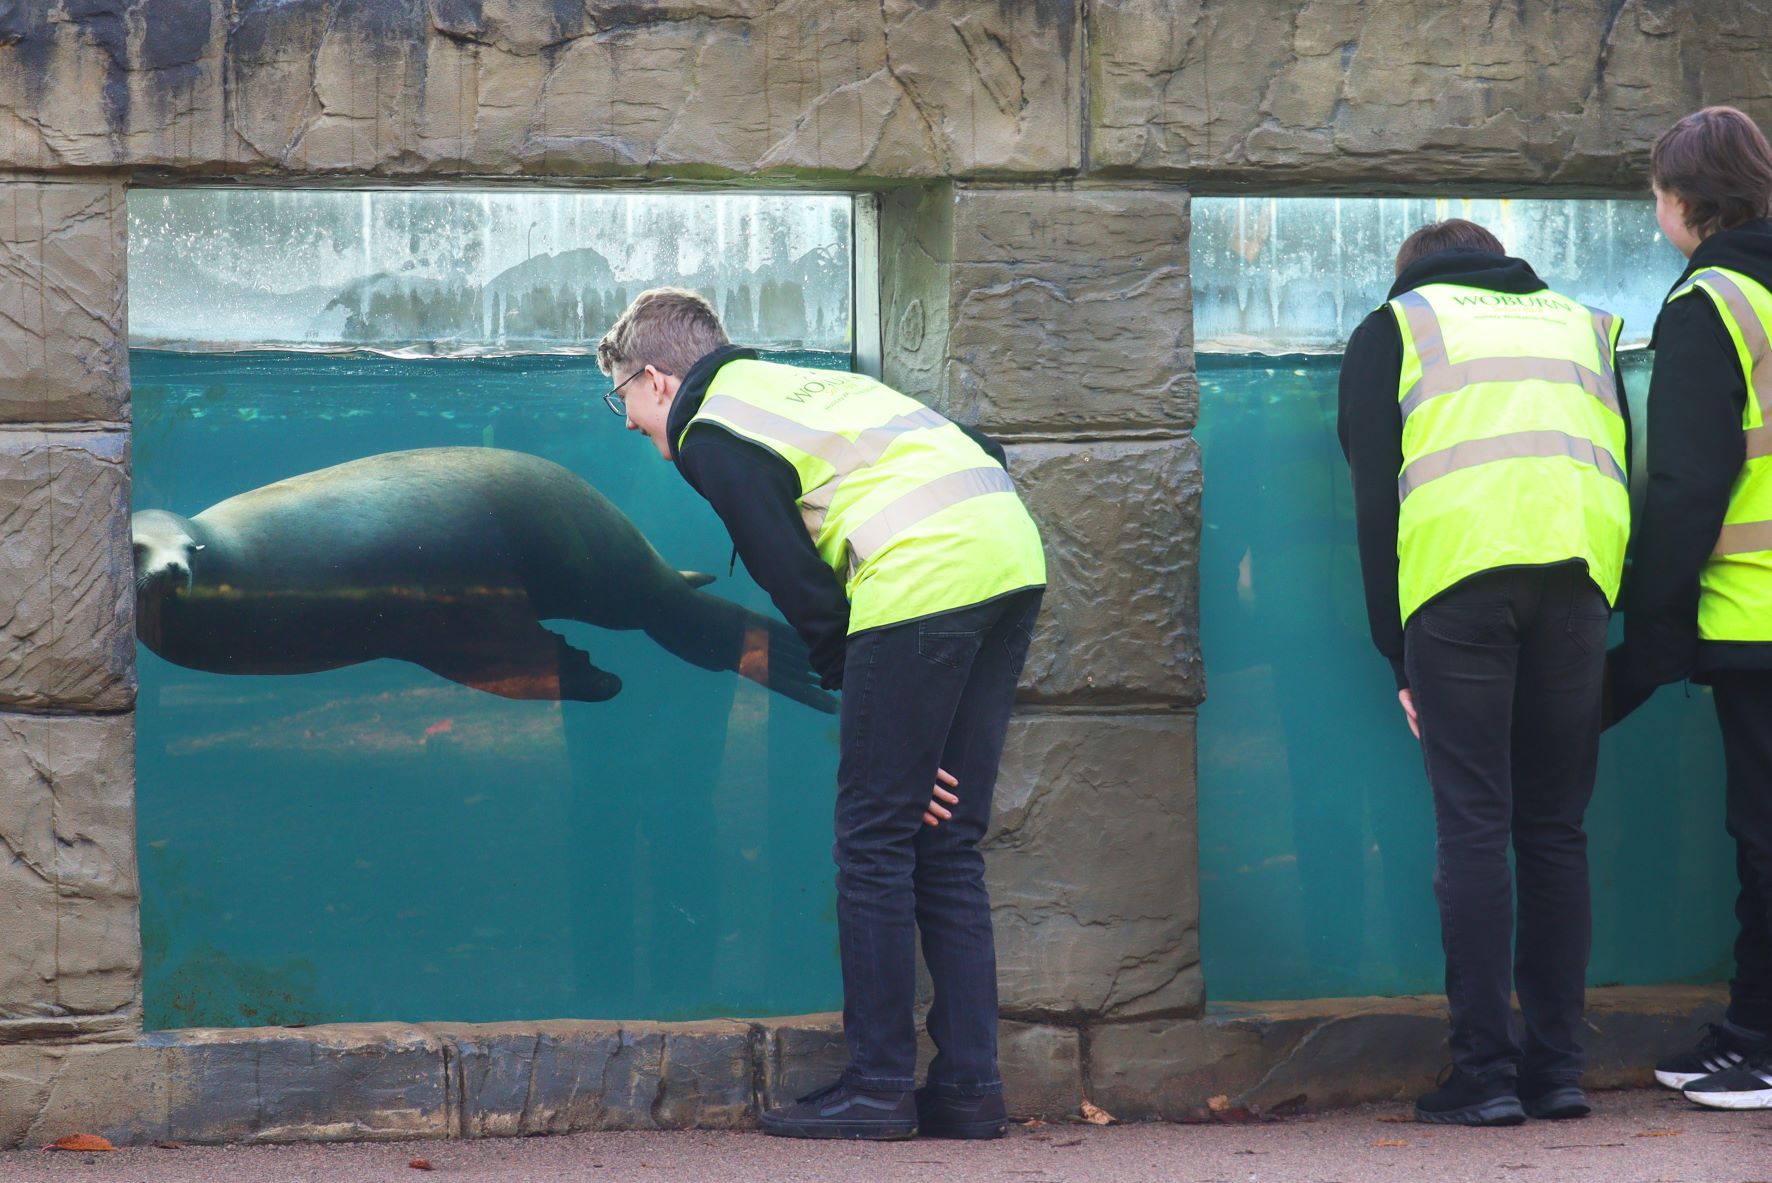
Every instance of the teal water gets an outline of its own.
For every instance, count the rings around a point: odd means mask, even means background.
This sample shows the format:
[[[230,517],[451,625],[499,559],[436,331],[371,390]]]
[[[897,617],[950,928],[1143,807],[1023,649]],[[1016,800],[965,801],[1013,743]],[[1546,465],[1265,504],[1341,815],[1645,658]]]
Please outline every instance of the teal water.
[[[1371,646],[1365,618],[1348,476],[1335,434],[1338,356],[1199,356],[1205,488],[1201,576],[1202,640],[1210,691],[1199,713],[1199,781],[1204,973],[1213,1000],[1246,1000],[1434,992],[1443,987],[1437,910],[1431,891],[1435,826],[1418,749],[1401,717],[1388,667]],[[1723,779],[1720,746],[1707,689],[1670,687],[1605,737],[1588,827],[1595,920],[1592,984],[1718,981],[1730,975],[1734,853],[1722,825]],[[1624,371],[1636,421],[1642,424],[1649,358],[1630,354]]]
[[[556,621],[549,625],[623,679],[623,692],[606,703],[509,701],[447,681],[411,664],[385,660],[304,676],[225,676],[181,668],[140,647],[137,793],[147,1028],[384,1020],[485,1021],[555,1017],[657,1019],[815,1012],[839,1005],[830,852],[837,722],[730,673],[710,673],[674,658],[645,636]],[[539,356],[413,361],[370,355],[257,352],[211,355],[134,350],[134,393],[134,505],[192,515],[225,498],[276,480],[383,451],[477,444],[534,453],[567,466],[612,500],[673,566],[717,574],[710,591],[766,614],[774,611],[740,566],[729,575],[730,543],[718,519],[640,435],[627,433],[597,398],[609,385],[588,357]],[[773,359],[846,370],[847,355],[798,353]]]

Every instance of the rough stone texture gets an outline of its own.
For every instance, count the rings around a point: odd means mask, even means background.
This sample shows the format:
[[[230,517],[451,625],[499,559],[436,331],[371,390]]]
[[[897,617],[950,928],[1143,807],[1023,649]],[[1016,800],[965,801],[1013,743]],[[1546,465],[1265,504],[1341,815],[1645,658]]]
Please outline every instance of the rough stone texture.
[[[0,714],[0,934],[0,1043],[21,1039],[124,1038],[139,1024],[139,947],[133,799],[134,731],[132,716],[66,717]]]
[[[1443,998],[1365,998],[1241,1004],[1219,1007],[1204,1019],[1107,1025],[1090,1030],[1086,1071],[1093,1099],[1121,1118],[1179,1117],[1202,1110],[1212,1096],[1225,1095],[1235,1104],[1268,1111],[1285,1104],[1320,1110],[1375,1100],[1409,1100],[1429,1088],[1448,1058]],[[1591,1061],[1583,1083],[1592,1088],[1638,1087],[1651,1083],[1654,1059],[1691,1039],[1702,1022],[1719,1020],[1726,994],[1718,987],[1610,987],[1590,991],[1584,1045]]]
[[[121,709],[132,705],[135,688],[132,584],[129,548],[128,435],[112,431],[47,432],[0,429],[0,606],[0,709]]]
[[[455,1112],[450,1134],[469,1137],[558,1133],[571,1130],[724,1127],[744,1123],[749,1115],[753,1076],[751,1027],[738,1021],[687,1024],[563,1022],[427,1026],[447,1047]]]
[[[1756,0],[1686,5],[1675,0],[1577,0],[1555,4],[1445,4],[1422,0],[1366,4],[1335,0],[1099,0],[1090,6],[1091,167],[1109,172],[1185,176],[1196,188],[1316,184],[1381,191],[1561,184],[1610,189],[1640,189],[1652,140],[1679,116],[1708,103],[1740,105],[1765,125],[1772,117],[1772,15]]]
[[[984,842],[998,953],[1001,1008],[1007,1015],[1083,1020],[1087,1017],[1196,1012],[1204,1000],[1199,961],[1194,774],[1194,719],[1190,713],[1125,716],[1027,714],[1013,719],[995,798],[993,827]]]
[[[1054,1118],[1077,1112],[1083,1097],[1081,1062],[1081,1033],[1075,1028],[1004,1022],[999,1030],[999,1066],[1004,1080],[1006,1104],[1012,1116]]]
[[[27,1044],[0,1046],[0,1148],[44,1145],[69,1133],[98,1133],[118,1145],[143,1143],[173,1137],[170,1116],[177,1091],[170,1065],[178,1056],[174,1050],[138,1043],[57,1047]]]
[[[28,168],[142,166],[184,173],[670,175],[785,174],[924,176],[1071,171],[1080,163],[1080,32],[1076,0],[905,0],[833,5],[813,0],[685,0],[643,5],[602,2],[541,5],[533,0],[373,0],[345,5],[316,0],[245,4],[222,0],[103,0],[79,5],[11,4],[0,11],[0,162]]]
[[[128,366],[124,327],[125,205],[121,182],[70,183],[0,175],[0,423],[82,420],[120,420],[127,417]]]
[[[167,1119],[171,1138],[192,1141],[376,1140],[444,1135],[448,1127],[448,1083],[441,1043],[421,1028],[392,1023],[325,1026],[303,1029],[197,1029],[143,1037],[142,1045],[171,1051],[168,1067],[172,1101]]]
[[[1050,586],[1023,682],[1026,701],[1101,707],[1133,703],[1196,704],[1204,693],[1197,621],[1201,472],[1198,446],[1191,438],[1014,445],[1008,449],[1010,472],[1043,534]]]
[[[1140,430],[1174,433],[1191,428],[1197,412],[1187,258],[1188,196],[1182,189],[1064,187],[1014,188],[944,185],[890,193],[882,205],[881,252],[885,259],[882,319],[888,383],[931,403],[956,418],[998,433],[1083,433]]]

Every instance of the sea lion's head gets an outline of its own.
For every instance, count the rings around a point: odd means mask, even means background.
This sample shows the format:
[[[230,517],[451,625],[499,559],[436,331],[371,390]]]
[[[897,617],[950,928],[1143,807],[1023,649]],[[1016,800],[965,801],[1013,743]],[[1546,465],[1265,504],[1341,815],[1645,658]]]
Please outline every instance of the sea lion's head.
[[[146,510],[135,513],[132,518],[132,535],[135,585],[138,598],[155,598],[169,591],[186,591],[192,586],[195,563],[204,546],[195,539],[196,529],[190,521],[176,514],[159,510]]]

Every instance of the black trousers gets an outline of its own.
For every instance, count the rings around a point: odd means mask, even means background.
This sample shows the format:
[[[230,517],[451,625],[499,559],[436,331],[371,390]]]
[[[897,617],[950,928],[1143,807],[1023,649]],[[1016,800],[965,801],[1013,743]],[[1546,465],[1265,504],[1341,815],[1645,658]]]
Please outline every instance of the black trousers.
[[[1036,588],[976,606],[852,636],[846,649],[836,810],[837,914],[849,1062],[844,1078],[857,1087],[890,1092],[913,1089],[917,1044],[914,1021],[916,940],[919,935],[935,991],[926,1026],[938,1052],[928,1068],[928,1086],[937,1094],[969,1098],[1003,1091],[997,1064],[998,997],[992,924],[980,843],[989,825],[992,797],[1014,699],[1043,593]],[[952,819],[932,828],[921,823],[939,767],[958,778]]]
[[[1423,754],[1435,805],[1438,835],[1435,889],[1441,913],[1453,1060],[1458,1070],[1481,1079],[1516,1077],[1536,1083],[1574,1083],[1584,1067],[1579,1041],[1591,929],[1586,840],[1582,824],[1596,772],[1608,604],[1580,564],[1487,571],[1458,585],[1415,612],[1405,628],[1405,666],[1419,716]],[[1509,990],[1518,990],[1525,1039],[1515,1036]],[[1510,837],[1516,866],[1511,876],[1508,861]]]
[[[1726,818],[1728,833],[1735,839],[1740,887],[1735,909],[1740,928],[1735,947],[1736,972],[1731,984],[1730,1021],[1745,1027],[1772,1032],[1772,670],[1716,674],[1711,681],[1723,744],[1727,777]]]

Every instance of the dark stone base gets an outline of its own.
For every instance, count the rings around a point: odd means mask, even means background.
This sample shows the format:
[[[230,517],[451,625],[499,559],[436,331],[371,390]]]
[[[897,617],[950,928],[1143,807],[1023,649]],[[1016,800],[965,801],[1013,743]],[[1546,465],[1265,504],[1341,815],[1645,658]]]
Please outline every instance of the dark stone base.
[[[0,1148],[39,1145],[71,1132],[97,1132],[120,1144],[154,1141],[224,1142],[487,1137],[605,1129],[725,1128],[748,1125],[759,1108],[780,1103],[831,1079],[845,1061],[838,1017],[823,1015],[758,1022],[642,1023],[558,1022],[442,1025],[364,1024],[291,1029],[198,1029],[151,1034],[126,1044],[0,1044]],[[1027,1117],[1075,1112],[1085,1095],[1122,1119],[1187,1118],[1220,1094],[1250,1109],[1326,1108],[1373,1100],[1408,1098],[1427,1086],[1446,1058],[1442,1004],[1436,999],[1327,1000],[1220,1007],[1206,1017],[1072,1028],[1004,1021],[1000,1055],[1011,1113]],[[1599,989],[1590,993],[1588,1084],[1604,1088],[1646,1083],[1656,1055],[1690,1038],[1696,1025],[1721,1013],[1720,988]]]

